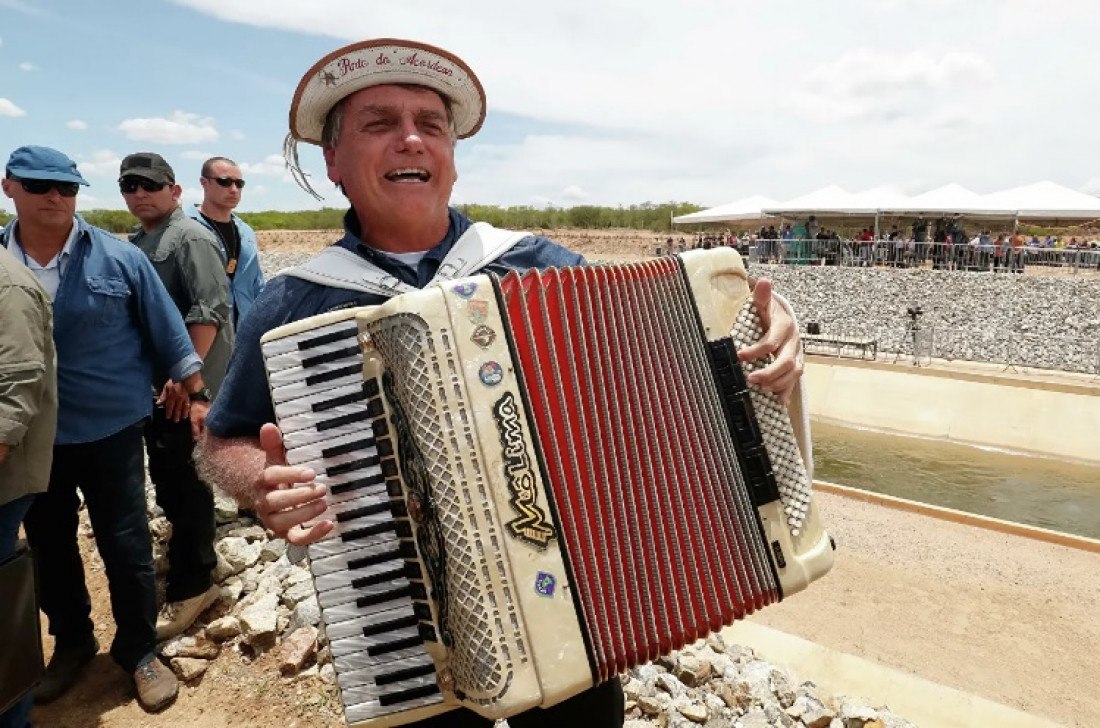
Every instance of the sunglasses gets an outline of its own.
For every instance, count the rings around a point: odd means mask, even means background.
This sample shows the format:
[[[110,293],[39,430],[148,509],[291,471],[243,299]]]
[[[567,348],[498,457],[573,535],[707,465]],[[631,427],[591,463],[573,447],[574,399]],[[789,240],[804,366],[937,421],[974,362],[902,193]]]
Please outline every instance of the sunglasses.
[[[221,176],[219,177],[207,177],[205,178],[215,181],[220,186],[224,188],[228,188],[234,184],[238,189],[242,189],[246,183],[244,179],[237,179],[225,176]]]
[[[66,197],[73,197],[78,194],[80,185],[74,182],[65,182],[53,180],[44,180],[19,178],[18,180],[25,192],[36,195],[45,195],[52,189],[56,189],[61,196]]]
[[[167,185],[164,183],[160,183],[144,178],[129,178],[120,180],[119,185],[120,191],[124,194],[134,194],[139,188],[150,193],[161,191]]]

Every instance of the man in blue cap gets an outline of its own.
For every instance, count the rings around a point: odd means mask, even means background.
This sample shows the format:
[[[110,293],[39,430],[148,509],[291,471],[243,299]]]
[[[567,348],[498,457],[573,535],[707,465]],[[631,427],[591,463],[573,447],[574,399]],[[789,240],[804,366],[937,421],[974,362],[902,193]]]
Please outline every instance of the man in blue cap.
[[[23,146],[11,153],[1,188],[13,202],[18,216],[0,231],[0,244],[35,274],[52,300],[58,383],[58,421],[48,488],[35,499],[23,523],[38,558],[41,604],[56,644],[44,679],[35,692],[36,703],[52,702],[70,688],[98,650],[77,539],[79,488],[83,494],[108,579],[116,631],[110,652],[114,660],[133,677],[140,705],[153,712],[170,704],[178,692],[178,679],[155,656],[156,599],[152,552],[146,509],[142,429],[153,408],[149,396],[154,364],[165,369],[191,393],[204,390],[200,362],[177,310],[147,257],[136,247],[86,223],[75,211],[77,194],[86,181],[68,156],[47,147]],[[196,402],[189,413],[196,433],[204,420],[208,405]]]

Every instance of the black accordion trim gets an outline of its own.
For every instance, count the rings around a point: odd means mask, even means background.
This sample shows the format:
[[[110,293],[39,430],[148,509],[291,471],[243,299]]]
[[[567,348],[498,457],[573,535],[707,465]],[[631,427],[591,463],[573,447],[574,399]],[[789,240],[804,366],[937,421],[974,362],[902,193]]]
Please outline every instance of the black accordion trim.
[[[737,357],[736,347],[731,336],[708,342],[694,293],[688,297],[695,316],[699,335],[706,345],[711,372],[723,411],[727,427],[754,510],[753,514],[763,545],[771,546],[757,508],[780,499],[770,460],[759,431],[745,376]],[[774,559],[766,559],[779,599],[783,598],[781,582]],[[691,282],[681,257],[677,255],[675,259],[687,288],[691,292]],[[755,479],[749,483],[748,473]]]

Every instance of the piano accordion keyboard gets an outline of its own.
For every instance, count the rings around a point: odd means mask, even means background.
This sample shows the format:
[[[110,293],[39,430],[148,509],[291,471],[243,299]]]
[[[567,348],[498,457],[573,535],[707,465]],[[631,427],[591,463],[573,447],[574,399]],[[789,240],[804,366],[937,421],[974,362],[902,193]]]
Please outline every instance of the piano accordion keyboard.
[[[309,547],[310,565],[324,629],[329,642],[347,722],[353,724],[404,710],[423,708],[442,702],[434,664],[424,647],[425,639],[435,640],[424,581],[417,564],[402,500],[392,498],[386,484],[397,472],[390,438],[374,436],[375,420],[384,432],[377,383],[364,382],[355,319],[351,318],[267,341],[262,344],[277,422],[283,435],[288,464],[312,468],[329,490],[327,510],[318,518],[335,521],[333,533]]]

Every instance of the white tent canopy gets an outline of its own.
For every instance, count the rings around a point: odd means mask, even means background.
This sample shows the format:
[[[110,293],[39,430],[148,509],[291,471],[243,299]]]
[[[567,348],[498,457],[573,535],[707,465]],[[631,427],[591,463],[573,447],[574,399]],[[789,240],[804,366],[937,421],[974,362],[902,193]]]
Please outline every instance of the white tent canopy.
[[[985,196],[974,192],[956,183],[951,183],[915,196],[891,211],[898,212],[923,213],[958,213],[982,215],[1001,215],[1013,218],[1014,210],[995,209],[987,200]]]
[[[1023,220],[1033,219],[1091,220],[1100,218],[1100,198],[1047,181],[987,194],[979,194],[956,183],[951,183],[915,196],[907,196],[889,187],[877,187],[858,193],[850,193],[835,184],[780,203],[758,195],[713,208],[673,218],[673,223],[696,223],[757,220],[772,216],[796,218],[813,214],[824,217],[845,215],[875,217],[886,215],[944,214],[959,213],[963,215]]]
[[[743,199],[705,210],[679,216],[673,218],[673,223],[700,223],[745,220],[754,220],[766,217],[760,210],[778,204],[776,200],[760,195],[754,195]]]
[[[1010,208],[1015,210],[1020,218],[1062,218],[1089,219],[1100,218],[1100,198],[1068,188],[1050,181],[1043,181],[986,195],[987,201],[996,203],[998,207]]]

